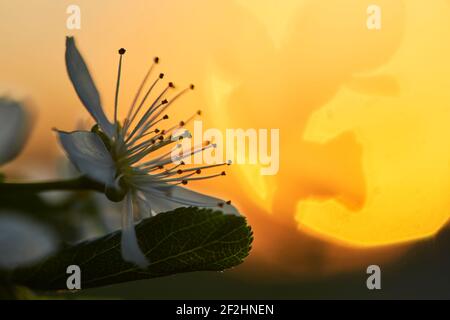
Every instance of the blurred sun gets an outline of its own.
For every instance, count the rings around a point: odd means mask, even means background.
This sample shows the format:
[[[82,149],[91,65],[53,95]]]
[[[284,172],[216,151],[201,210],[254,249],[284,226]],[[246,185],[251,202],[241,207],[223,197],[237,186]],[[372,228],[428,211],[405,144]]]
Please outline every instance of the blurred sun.
[[[281,128],[281,171],[275,179],[260,177],[254,167],[242,168],[242,176],[247,182],[253,196],[273,217],[288,223],[296,222],[299,229],[311,231],[317,235],[355,246],[376,246],[412,240],[433,235],[447,222],[450,210],[450,149],[445,146],[450,137],[448,122],[450,111],[450,94],[445,88],[449,86],[450,64],[448,60],[450,49],[449,6],[445,3],[427,4],[427,10],[423,10],[424,4],[419,1],[378,1],[383,11],[383,29],[373,35],[365,28],[364,11],[371,2],[346,0],[342,2],[330,1],[297,1],[285,6],[287,19],[291,19],[282,38],[279,23],[280,9],[271,14],[263,5],[242,4],[262,20],[275,40],[273,59],[266,59],[264,67],[267,77],[263,78],[250,71],[229,96],[228,107],[234,116],[228,124],[238,124],[244,127],[255,125]],[[287,13],[298,7],[297,14]],[[259,38],[255,35],[254,46]]]

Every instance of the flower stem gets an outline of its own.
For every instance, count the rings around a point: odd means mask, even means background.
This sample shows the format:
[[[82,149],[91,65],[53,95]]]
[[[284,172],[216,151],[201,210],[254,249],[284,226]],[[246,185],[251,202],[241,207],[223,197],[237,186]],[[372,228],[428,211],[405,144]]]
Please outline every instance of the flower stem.
[[[49,181],[41,182],[24,183],[12,182],[0,182],[0,192],[5,193],[12,192],[10,193],[25,192],[36,193],[50,191],[66,191],[85,190],[89,190],[103,192],[105,191],[105,187],[101,184],[90,179],[82,176],[77,178],[66,180]]]

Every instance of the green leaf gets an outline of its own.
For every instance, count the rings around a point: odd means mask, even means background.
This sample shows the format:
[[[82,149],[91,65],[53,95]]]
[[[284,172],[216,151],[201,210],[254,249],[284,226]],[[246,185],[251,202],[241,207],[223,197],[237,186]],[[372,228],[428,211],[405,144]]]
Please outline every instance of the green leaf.
[[[62,290],[67,289],[66,284],[67,277],[66,270],[69,265],[78,265],[81,269],[81,288],[87,288],[108,285],[123,282],[165,276],[179,273],[197,271],[221,271],[238,265],[248,256],[253,238],[251,229],[246,223],[245,218],[231,215],[225,215],[221,212],[191,207],[189,208],[179,208],[171,212],[162,213],[154,217],[146,219],[136,226],[136,231],[141,249],[149,260],[150,266],[146,269],[141,269],[123,260],[120,251],[121,232],[119,231],[97,239],[66,247],[55,255],[34,266],[15,270],[11,276],[14,283],[27,286],[33,289],[42,290]]]

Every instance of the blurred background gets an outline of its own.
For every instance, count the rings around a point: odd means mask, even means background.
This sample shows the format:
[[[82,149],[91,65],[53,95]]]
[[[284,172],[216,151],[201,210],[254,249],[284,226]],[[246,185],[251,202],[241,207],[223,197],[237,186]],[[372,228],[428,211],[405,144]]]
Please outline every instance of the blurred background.
[[[48,179],[57,177],[62,154],[51,128],[72,130],[89,119],[67,77],[64,62],[65,35],[73,35],[90,68],[106,109],[112,116],[117,67],[117,48],[127,48],[122,73],[120,113],[123,117],[154,55],[162,58],[157,70],[182,87],[194,82],[197,89],[175,104],[171,111],[172,118],[186,117],[199,108],[203,110],[204,127],[227,128],[280,128],[280,172],[275,176],[261,176],[257,165],[231,166],[227,178],[192,184],[192,188],[232,200],[247,218],[255,233],[253,251],[245,263],[234,270],[218,274],[190,274],[84,291],[83,297],[198,298],[241,298],[450,297],[450,234],[446,226],[450,213],[450,148],[445,144],[450,136],[450,61],[450,1],[352,0],[229,0],[225,1],[185,0],[98,0],[94,1],[0,0],[0,94],[23,99],[31,106],[36,117],[32,135],[23,153],[1,170],[16,178]],[[383,290],[373,293],[366,288],[366,267],[372,264],[381,265]],[[382,30],[367,30],[367,6],[378,4],[382,11]],[[81,30],[66,29],[67,7],[74,4],[81,8]]]

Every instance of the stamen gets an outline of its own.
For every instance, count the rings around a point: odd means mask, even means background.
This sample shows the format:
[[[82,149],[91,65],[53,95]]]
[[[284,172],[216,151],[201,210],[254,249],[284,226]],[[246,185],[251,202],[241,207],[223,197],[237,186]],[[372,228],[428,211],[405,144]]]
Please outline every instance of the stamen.
[[[174,102],[180,97],[186,93],[190,88],[186,88],[173,97],[168,103],[166,99],[166,104],[161,108],[160,109],[152,118],[148,119],[147,124],[148,126],[149,124],[151,128],[151,125],[156,118],[162,113]],[[170,82],[169,85],[169,87],[174,88],[174,86],[172,82]]]
[[[131,164],[137,163],[149,154],[161,148],[170,144],[176,142],[169,138],[164,140],[164,137],[162,141],[159,137],[160,142],[156,144],[152,144],[157,141],[154,141],[150,144],[140,148],[140,150],[134,151],[134,152],[128,159]]]
[[[188,175],[182,177],[170,179],[162,180],[160,181],[170,182],[182,180],[190,181],[203,180],[214,178],[223,175],[222,173],[205,176],[197,177],[190,177],[197,173],[195,173],[195,172]]]
[[[181,128],[185,126],[189,123],[198,115],[200,116],[202,112],[200,111],[202,110],[198,110],[195,114],[191,115],[188,119],[184,121],[180,121],[180,123],[169,128],[166,132],[169,133],[176,129],[177,129]]]
[[[171,86],[167,86],[155,100],[148,109],[142,117],[136,126],[125,140],[125,142],[128,142],[141,127],[146,127],[148,122],[150,124],[154,121],[155,117],[153,117],[149,120],[148,120],[151,115],[158,109],[164,105],[163,110],[156,115],[156,117],[160,115],[162,111],[166,109],[169,104],[166,99],[165,99],[158,104],[159,101],[162,97],[167,91],[170,87]],[[133,118],[134,121],[134,118],[137,113],[136,111]],[[142,102],[140,106],[139,110],[143,103]]]
[[[179,122],[181,127],[184,126],[192,121],[196,116],[200,116],[201,114],[201,110],[198,110],[195,114],[191,115],[187,120]]]
[[[199,166],[200,167],[189,168],[184,170],[185,172],[192,171],[207,169],[214,168],[214,167],[218,167],[226,165],[229,165],[229,162],[225,162],[227,163],[222,163],[209,165]]]
[[[145,141],[136,146],[134,146],[138,141],[146,137],[150,134],[154,133],[156,134],[160,133],[163,135],[165,134],[165,130],[156,129],[152,131],[149,131],[152,127],[158,123],[163,121],[169,119],[169,115],[166,115],[161,118],[153,123],[152,126],[141,130],[141,132],[133,139],[127,143],[126,142],[126,146],[132,150],[133,150],[140,147],[141,146],[147,142]],[[156,137],[157,136],[153,137],[156,138]]]
[[[229,165],[230,162],[201,166],[193,168],[184,169],[178,168],[182,165],[185,165],[184,160],[167,169],[164,166],[188,157],[212,147],[214,148],[217,146],[206,140],[201,146],[195,146],[189,150],[182,150],[182,144],[177,144],[176,148],[180,148],[180,154],[174,157],[174,149],[169,150],[160,156],[140,164],[141,160],[152,152],[157,150],[176,141],[172,136],[172,132],[175,128],[184,126],[198,115],[201,115],[201,110],[199,110],[185,121],[181,121],[178,125],[166,130],[155,128],[156,124],[169,118],[167,114],[163,116],[163,112],[174,102],[186,92],[195,88],[192,84],[169,100],[163,98],[169,88],[175,88],[174,82],[169,82],[167,86],[157,98],[152,103],[140,118],[138,122],[129,135],[127,133],[129,128],[140,112],[146,100],[160,78],[161,79],[165,76],[161,73],[159,78],[155,80],[142,99],[140,104],[135,108],[137,100],[141,95],[142,91],[154,65],[159,61],[156,58],[145,76],[134,98],[126,119],[124,123],[124,129],[126,152],[124,156],[124,161],[133,168],[134,181],[149,181],[154,179],[153,186],[160,184],[164,185],[168,183],[172,185],[177,184],[187,185],[189,181],[210,179],[219,176],[226,175],[225,171],[218,173],[205,176],[201,176],[202,170],[220,166]],[[119,74],[118,78],[120,79],[121,66],[122,60],[119,60]],[[118,102],[118,87],[116,93],[116,110]],[[216,206],[216,203],[210,203],[209,206]],[[115,112],[115,119],[117,119],[117,109]],[[151,138],[147,138],[151,134],[155,134]],[[156,171],[149,176],[148,173]],[[147,137],[145,141],[140,139]],[[181,135],[179,139],[184,138]]]
[[[142,138],[152,132],[150,132],[136,138],[131,142],[127,144],[128,148],[126,152],[129,156],[134,157],[138,156],[138,154],[147,154],[163,147],[171,144],[176,141],[172,135],[167,136],[167,138],[164,138],[165,130],[162,130],[151,138],[144,141],[139,144],[134,146],[134,142],[135,143]],[[160,143],[153,145],[159,139]]]
[[[175,157],[175,159],[172,159],[172,154],[170,154],[174,151],[172,150],[168,152],[164,155],[156,159],[148,161],[149,162],[143,163],[140,167],[140,168],[145,170],[153,168],[153,166],[159,163],[166,164],[184,159],[193,155],[197,153],[202,152],[207,149],[212,147],[216,147],[216,145],[212,144],[207,145],[205,144],[204,146],[200,148],[197,146],[193,147],[189,152],[180,156]],[[181,147],[181,144],[177,146]],[[181,163],[184,164],[183,160]]]
[[[127,117],[126,129],[124,126],[124,132],[127,132],[129,127],[139,113],[148,97],[158,82],[158,81],[164,77],[164,74],[161,73],[159,77],[154,81],[142,99],[138,107],[135,111],[134,113],[129,112],[129,114]],[[157,99],[153,102],[152,106],[156,103],[163,94],[161,94],[158,99]],[[165,93],[165,91],[162,92]]]
[[[161,103],[161,104],[154,108],[154,105],[152,105],[145,115],[144,115],[128,138],[124,140],[129,145],[131,145],[141,138],[143,134],[144,134],[156,124],[155,119],[159,117],[173,102],[186,92],[190,88],[186,88],[173,97],[169,102],[165,98]],[[140,127],[139,133],[138,133],[137,137],[132,140],[128,142],[131,136],[134,135],[139,127]],[[168,88],[174,88],[173,82],[169,82]],[[151,114],[155,112],[158,109],[160,109],[153,117],[149,118]],[[168,132],[172,131],[177,126],[174,126],[168,130]],[[167,119],[170,117],[166,114],[162,119]],[[166,90],[156,99],[157,102]],[[162,105],[166,105],[164,107],[160,108]],[[188,120],[190,121],[192,117]]]
[[[115,96],[114,113],[114,123],[117,123],[118,102],[119,91],[121,74],[122,62],[123,55],[124,55],[126,51],[124,48],[120,48],[118,52],[120,56],[119,60],[118,73],[117,81],[116,86]]]
[[[126,119],[130,119],[130,115],[131,116],[138,98],[142,92],[143,88],[156,64],[158,64],[160,58],[156,57],[153,60],[153,62],[149,68],[138,89],[130,107],[127,115]],[[161,79],[165,76],[161,73],[158,78]],[[124,123],[124,127],[125,129],[125,125]]]
[[[165,172],[170,173],[175,173],[179,174],[183,173],[184,171],[180,169],[177,169],[181,166],[184,166],[185,164],[182,160],[180,163],[176,165],[171,168],[170,168]],[[181,173],[180,172],[181,170]]]
[[[138,167],[143,170],[152,170],[155,166],[168,164],[172,162],[171,157],[173,150],[168,151],[162,155],[156,158],[140,164]],[[133,157],[136,157],[137,161],[132,161],[135,163],[139,161],[143,158],[142,154]],[[149,150],[143,150],[146,152],[144,156],[148,154],[148,152],[152,152],[153,150],[147,151]],[[182,146],[177,144],[176,148],[181,148]],[[134,159],[130,158],[130,162]],[[163,145],[164,142],[159,143]]]
[[[194,173],[192,173],[179,177],[172,178],[168,179],[161,179],[158,181],[167,182],[174,182],[185,181],[189,181],[191,176],[195,175],[195,171]]]

